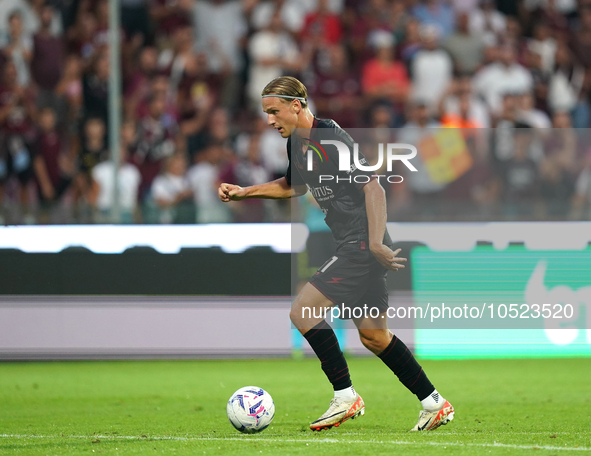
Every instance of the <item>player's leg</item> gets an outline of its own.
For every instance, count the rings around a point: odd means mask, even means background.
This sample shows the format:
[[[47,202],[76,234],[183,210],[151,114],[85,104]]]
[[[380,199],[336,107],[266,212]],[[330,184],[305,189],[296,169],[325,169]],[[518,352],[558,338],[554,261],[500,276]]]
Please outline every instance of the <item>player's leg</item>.
[[[324,311],[335,304],[331,301],[314,286],[307,282],[293,302],[290,317],[293,323],[306,339],[320,360],[322,368],[334,389],[334,397],[326,413],[310,425],[311,430],[320,430],[339,425],[350,418],[354,418],[364,413],[364,406],[363,401],[353,388],[347,363],[341,350],[336,336],[332,328],[323,317]]]
[[[384,311],[377,318],[367,317],[354,320],[359,332],[360,339],[364,346],[381,359],[407,389],[417,396],[423,407],[419,417],[419,421],[412,431],[433,430],[453,419],[454,410],[450,403],[441,396],[434,387],[408,347],[389,330],[387,324],[387,315]]]

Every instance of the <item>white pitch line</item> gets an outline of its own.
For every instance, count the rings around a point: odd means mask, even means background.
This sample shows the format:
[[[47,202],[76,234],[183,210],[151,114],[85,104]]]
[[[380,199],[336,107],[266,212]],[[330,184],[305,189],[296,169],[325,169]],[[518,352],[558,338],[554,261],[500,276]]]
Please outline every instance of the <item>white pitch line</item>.
[[[225,438],[217,437],[185,437],[163,436],[149,436],[145,437],[131,436],[105,435],[92,435],[88,436],[78,435],[60,436],[62,435],[51,435],[47,436],[39,435],[22,435],[0,434],[0,438],[15,438],[22,439],[26,438],[53,439],[109,439],[114,440],[118,439],[129,440],[153,440],[194,441],[219,441],[264,442],[272,442],[279,443],[283,442],[294,443],[334,443],[373,444],[391,445],[442,446],[472,447],[495,448],[507,448],[529,450],[570,451],[582,451],[591,452],[591,448],[583,447],[564,447],[540,445],[526,445],[506,444],[497,442],[487,443],[436,442],[389,441],[367,440],[356,440],[334,439],[329,438],[321,439],[296,439],[290,438],[282,439],[276,438],[246,437],[242,438],[238,437],[229,437]]]

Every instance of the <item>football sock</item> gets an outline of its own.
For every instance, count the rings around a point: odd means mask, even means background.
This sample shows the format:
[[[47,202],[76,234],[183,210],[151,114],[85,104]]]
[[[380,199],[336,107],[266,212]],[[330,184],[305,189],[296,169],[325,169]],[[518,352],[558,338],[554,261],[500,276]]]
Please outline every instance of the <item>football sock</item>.
[[[445,400],[435,389],[431,394],[421,401],[423,409],[430,412],[440,410]]]
[[[321,362],[321,367],[332,384],[335,391],[340,391],[352,386],[347,363],[339,346],[337,338],[332,327],[324,320],[304,334],[305,337]]]
[[[334,391],[334,397],[337,398],[341,399],[350,400],[354,399],[356,397],[356,393],[353,387],[352,386],[342,390]]]
[[[407,346],[399,339],[394,335],[388,347],[378,356],[394,373],[405,386],[422,401],[430,395],[435,389]]]

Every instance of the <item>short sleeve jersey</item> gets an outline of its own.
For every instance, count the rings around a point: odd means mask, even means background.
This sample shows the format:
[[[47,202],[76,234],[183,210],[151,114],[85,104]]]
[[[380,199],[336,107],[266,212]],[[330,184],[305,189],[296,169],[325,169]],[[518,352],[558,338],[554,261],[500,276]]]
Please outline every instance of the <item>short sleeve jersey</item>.
[[[372,171],[362,171],[355,166],[353,158],[354,140],[333,120],[315,118],[309,138],[304,139],[295,134],[290,136],[287,143],[288,166],[285,178],[290,186],[306,185],[325,215],[325,221],[331,230],[338,247],[348,243],[368,243],[369,239],[367,215],[363,187],[374,178]],[[336,145],[320,143],[325,140],[339,141],[346,145],[350,153],[350,168],[345,171],[339,170],[339,153]],[[391,245],[392,241],[386,231],[383,241],[387,245]],[[365,157],[359,152],[359,163],[367,164]],[[309,171],[308,154],[312,156],[312,169]]]

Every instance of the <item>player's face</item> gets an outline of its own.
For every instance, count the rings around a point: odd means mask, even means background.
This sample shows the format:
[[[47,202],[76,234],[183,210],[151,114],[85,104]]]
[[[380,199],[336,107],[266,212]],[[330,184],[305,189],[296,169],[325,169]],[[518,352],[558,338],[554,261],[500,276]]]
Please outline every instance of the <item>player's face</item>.
[[[285,138],[289,137],[297,126],[298,118],[297,114],[299,105],[295,102],[285,103],[282,99],[274,97],[267,97],[262,99],[262,106],[264,111],[267,115],[267,124],[275,129]]]

